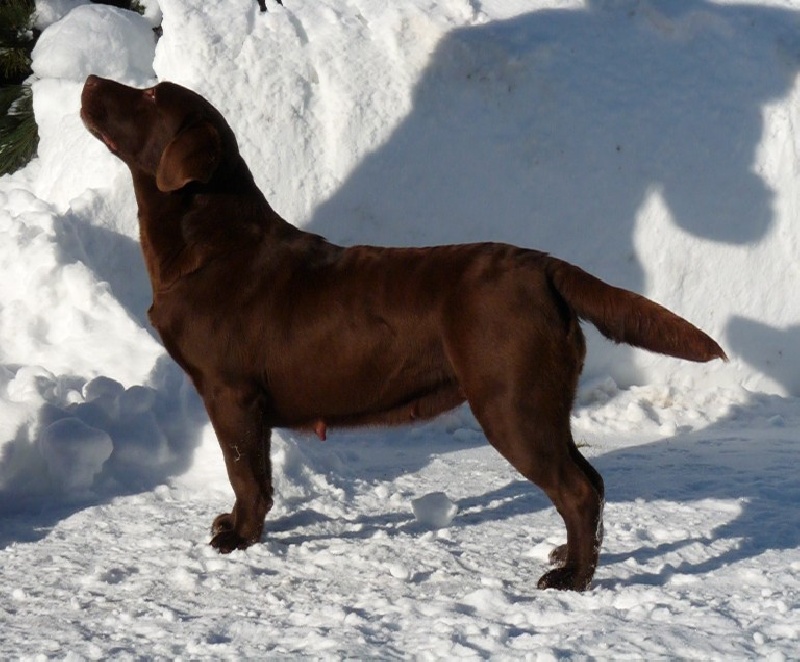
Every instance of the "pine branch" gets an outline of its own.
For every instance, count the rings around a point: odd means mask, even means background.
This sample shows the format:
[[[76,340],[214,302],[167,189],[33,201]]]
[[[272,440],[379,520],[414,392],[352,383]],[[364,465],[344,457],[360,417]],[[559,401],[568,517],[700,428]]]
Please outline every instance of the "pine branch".
[[[30,73],[30,55],[37,35],[32,28],[35,8],[33,0],[3,0],[0,4],[0,83],[21,83]]]
[[[33,15],[35,11],[35,5],[34,0],[4,0],[0,5],[0,45],[5,46],[27,42],[33,39],[32,33]]]
[[[35,156],[38,145],[38,129],[34,118],[31,89],[29,85],[23,85],[4,89],[0,95],[0,111],[2,115],[0,119],[0,174],[5,174],[13,172],[23,166]]]
[[[13,80],[25,76],[25,77],[30,73],[31,61],[29,54],[29,49],[21,48],[0,48],[0,72],[5,80]]]

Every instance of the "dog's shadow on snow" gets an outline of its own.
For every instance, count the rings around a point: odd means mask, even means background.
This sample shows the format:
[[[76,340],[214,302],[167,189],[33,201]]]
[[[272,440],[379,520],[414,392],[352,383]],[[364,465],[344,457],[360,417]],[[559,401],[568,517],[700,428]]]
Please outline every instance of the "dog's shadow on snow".
[[[766,236],[773,222],[774,192],[752,167],[764,132],[764,105],[789,93],[800,65],[800,12],[747,4],[721,5],[699,0],[676,3],[669,0],[587,0],[584,8],[542,10],[449,32],[439,43],[413,91],[411,111],[376,150],[363,159],[332,196],[316,209],[307,228],[340,243],[429,244],[492,240],[505,241],[549,251],[623,287],[640,291],[644,286],[644,269],[637,259],[633,238],[637,213],[652,192],[658,192],[676,224],[694,236],[732,245],[754,244]],[[628,351],[590,338],[589,368],[598,374],[611,374],[619,384],[638,382]]]
[[[796,324],[784,328],[772,327],[756,320],[735,316],[730,319],[727,324],[728,344],[733,352],[758,371],[770,377],[789,393],[800,394],[800,375],[795,368],[792,360],[783,354],[800,347],[800,325]]]
[[[794,549],[800,545],[800,489],[793,468],[800,464],[800,450],[780,411],[796,412],[796,403],[774,396],[754,396],[753,400],[707,428],[659,441],[589,456],[592,463],[604,476],[607,492],[606,543],[601,562],[596,585],[608,588],[640,584],[663,585],[675,574],[699,576],[771,550]],[[416,521],[411,512],[378,512],[338,522],[323,514],[303,507],[296,512],[267,522],[266,538],[290,545],[316,540],[347,539],[371,539],[379,530],[390,537],[401,533],[419,536],[428,529]],[[458,501],[459,513],[449,526],[456,528],[477,526],[487,522],[517,519],[553,507],[542,491],[520,477],[500,487]],[[381,456],[382,462],[372,467],[353,456],[354,466],[346,468],[336,481],[338,488],[346,490],[353,479],[380,480],[414,472],[429,462],[432,456],[488,442],[477,434],[466,445],[447,434],[430,435],[397,451],[398,464],[386,463],[386,457],[401,439],[379,441],[385,447],[362,456]],[[647,524],[642,524],[642,541],[613,542],[615,525],[615,504],[633,507],[659,501],[681,505],[679,509],[667,506],[667,513],[657,526],[670,542],[654,543]],[[699,534],[684,520],[695,506],[705,511],[719,507],[719,525]],[[531,531],[531,541],[565,535],[559,519],[556,530]],[[699,544],[704,550],[692,552],[706,559],[695,563],[686,561],[680,550]],[[736,422],[745,419],[760,432],[743,437]],[[615,579],[614,565],[624,563],[626,579]],[[658,572],[651,571],[653,559],[660,559]],[[324,524],[325,533],[312,532],[317,524]],[[642,571],[630,574],[631,561]],[[345,440],[343,444],[345,453],[352,440]]]

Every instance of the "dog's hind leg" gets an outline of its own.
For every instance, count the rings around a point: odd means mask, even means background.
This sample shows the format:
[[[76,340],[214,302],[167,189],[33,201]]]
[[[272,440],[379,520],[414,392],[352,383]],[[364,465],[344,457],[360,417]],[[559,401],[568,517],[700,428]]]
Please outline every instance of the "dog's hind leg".
[[[508,345],[488,354],[483,346],[484,353],[451,351],[453,362],[472,410],[491,444],[523,475],[543,490],[552,501],[566,524],[568,543],[557,552],[559,565],[542,576],[538,583],[539,588],[586,590],[597,566],[602,535],[603,479],[581,455],[573,441],[570,429],[570,412],[582,360],[582,341],[559,334],[536,335],[538,342],[525,342],[526,348]]]
[[[596,539],[598,551],[602,542],[603,534],[602,511],[605,497],[604,482],[601,475],[594,468],[585,458],[571,439],[570,452],[573,459],[582,469],[591,482],[598,494],[601,504],[601,513]],[[549,560],[551,564],[561,567],[567,563],[568,549],[568,545],[564,544],[553,549],[549,556]]]
[[[476,414],[489,440],[519,472],[543,490],[552,501],[565,523],[567,531],[567,544],[558,551],[559,566],[543,575],[538,583],[539,588],[583,590],[588,587],[597,565],[602,534],[603,495],[595,486],[582,465],[569,450],[573,444],[570,434],[568,417],[565,421],[553,418],[547,407],[536,407],[521,403],[513,408],[525,407],[527,412],[510,411],[505,407],[481,406]]]

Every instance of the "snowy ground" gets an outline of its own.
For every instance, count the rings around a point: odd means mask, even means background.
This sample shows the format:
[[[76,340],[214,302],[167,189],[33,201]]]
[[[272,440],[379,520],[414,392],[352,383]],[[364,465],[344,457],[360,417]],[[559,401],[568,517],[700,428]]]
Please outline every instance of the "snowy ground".
[[[78,0],[38,0],[43,34],[34,56],[34,103],[42,139],[38,160],[0,185],[0,657],[113,658],[405,658],[798,659],[800,633],[800,301],[797,297],[800,199],[800,7],[792,0],[755,3],[657,0],[406,0],[290,0],[262,15],[250,0],[149,0],[145,18]],[[545,497],[526,483],[487,445],[467,408],[430,423],[402,429],[334,432],[327,442],[279,430],[273,447],[277,498],[262,545],[222,557],[207,546],[211,518],[230,507],[231,494],[213,434],[196,398],[145,322],[149,288],[139,254],[134,202],[127,172],[79,124],[79,89],[90,71],[142,87],[163,78],[194,87],[225,112],[262,189],[286,218],[339,242],[414,244],[499,239],[553,251],[610,281],[653,296],[713,334],[732,356],[729,365],[696,366],[611,346],[591,333],[588,364],[573,419],[574,434],[607,481],[606,538],[593,589],[582,595],[535,590],[551,547],[563,541],[563,525]]]

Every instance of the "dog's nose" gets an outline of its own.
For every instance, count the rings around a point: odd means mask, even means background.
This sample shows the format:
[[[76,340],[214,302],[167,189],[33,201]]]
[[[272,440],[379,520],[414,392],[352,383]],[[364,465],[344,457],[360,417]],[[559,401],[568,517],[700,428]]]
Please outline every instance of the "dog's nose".
[[[99,77],[94,74],[90,74],[87,78],[85,82],[85,87],[93,87],[97,85],[99,81]]]

